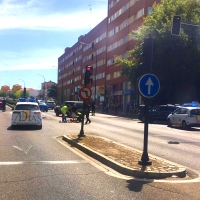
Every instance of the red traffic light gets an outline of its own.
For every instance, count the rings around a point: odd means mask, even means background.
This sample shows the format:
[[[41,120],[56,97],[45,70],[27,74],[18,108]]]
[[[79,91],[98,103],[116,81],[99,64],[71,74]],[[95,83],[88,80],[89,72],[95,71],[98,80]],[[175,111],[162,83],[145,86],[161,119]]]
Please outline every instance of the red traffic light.
[[[85,70],[86,68],[86,72],[91,73],[93,73],[93,66],[87,65],[86,66]]]

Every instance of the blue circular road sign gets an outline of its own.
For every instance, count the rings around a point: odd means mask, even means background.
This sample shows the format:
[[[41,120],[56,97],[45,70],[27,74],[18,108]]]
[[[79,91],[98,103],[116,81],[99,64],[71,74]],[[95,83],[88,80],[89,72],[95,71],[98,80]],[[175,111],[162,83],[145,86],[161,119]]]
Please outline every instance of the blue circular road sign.
[[[142,95],[145,97],[151,98],[151,97],[155,96],[158,92],[160,88],[160,84],[158,79],[155,75],[151,74],[146,74],[144,75],[140,78],[140,79],[138,83],[138,87],[141,94]]]

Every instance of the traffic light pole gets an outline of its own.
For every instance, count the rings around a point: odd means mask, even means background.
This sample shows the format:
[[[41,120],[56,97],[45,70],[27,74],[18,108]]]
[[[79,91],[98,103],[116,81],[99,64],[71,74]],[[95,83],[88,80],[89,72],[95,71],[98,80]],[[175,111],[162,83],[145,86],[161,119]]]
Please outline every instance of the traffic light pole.
[[[84,133],[84,123],[85,109],[85,99],[83,102],[83,113],[81,117],[82,117],[81,124],[81,128],[80,132],[78,136],[80,137],[84,137],[85,136]],[[85,86],[87,85],[86,83]]]
[[[148,152],[148,133],[149,115],[149,100],[146,96],[144,104],[145,102],[144,114],[145,118],[144,127],[144,138],[143,149],[143,153],[141,159],[141,161],[138,161],[138,164],[143,166],[152,165],[152,163],[149,159]],[[144,70],[147,74],[148,73],[152,71],[153,53],[153,39],[149,34],[149,38],[145,38],[144,40],[143,47],[143,62]],[[146,82],[145,80],[145,86],[148,85],[148,81]],[[148,88],[150,88],[151,84],[150,82]]]
[[[84,84],[86,86],[88,85],[86,84],[92,83],[92,79],[90,78],[93,72],[93,66],[86,65],[85,73]],[[86,136],[84,134],[84,122],[85,110],[86,102],[87,101],[83,100],[83,110],[81,124],[81,129],[79,134],[78,137],[82,137]]]
[[[145,109],[144,107],[145,111],[144,109],[145,114],[144,112],[145,116],[144,129],[144,137],[143,152],[141,159],[142,160],[138,162],[138,164],[143,166],[152,165],[152,163],[149,159],[148,152],[148,131],[149,115],[149,99],[147,98],[145,98]]]

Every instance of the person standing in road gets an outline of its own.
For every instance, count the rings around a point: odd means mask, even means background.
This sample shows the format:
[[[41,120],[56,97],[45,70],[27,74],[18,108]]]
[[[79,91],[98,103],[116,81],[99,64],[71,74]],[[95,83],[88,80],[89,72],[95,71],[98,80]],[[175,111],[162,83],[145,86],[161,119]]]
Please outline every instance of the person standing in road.
[[[2,103],[2,112],[6,111],[6,102],[5,98],[3,98]]]
[[[76,117],[77,107],[74,103],[72,107],[71,106],[72,118],[73,122],[77,121],[76,120]]]
[[[95,100],[93,100],[91,106],[92,104],[92,116],[95,116],[95,110],[96,104]]]
[[[130,102],[128,102],[126,106],[126,114],[129,114],[130,110]]]
[[[68,108],[66,103],[61,109],[62,117],[62,122],[67,122],[67,118],[66,115]]]
[[[91,120],[89,118],[90,108],[90,104],[88,102],[86,105],[86,111],[85,109],[86,116],[86,120],[85,124],[89,123],[87,122],[91,123]]]

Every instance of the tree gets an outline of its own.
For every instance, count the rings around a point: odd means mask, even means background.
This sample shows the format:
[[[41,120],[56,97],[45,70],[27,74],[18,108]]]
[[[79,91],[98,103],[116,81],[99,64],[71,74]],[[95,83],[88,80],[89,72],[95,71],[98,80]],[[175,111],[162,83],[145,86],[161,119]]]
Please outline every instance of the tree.
[[[51,86],[48,90],[47,94],[49,98],[51,98],[56,99],[57,97],[57,84],[55,84]]]
[[[0,97],[6,97],[6,92],[4,91],[0,91]]]
[[[153,39],[154,50],[153,55],[153,66],[152,73],[158,77],[161,87],[159,93],[152,99],[153,103],[181,103],[193,100],[200,100],[199,86],[200,86],[199,80],[200,72],[200,37],[199,39],[200,28],[184,25],[182,25],[180,36],[171,35],[171,30],[172,20],[174,15],[180,15],[182,18],[182,22],[190,24],[200,24],[200,2],[197,0],[161,0],[161,3],[153,5],[153,10],[150,15],[144,18],[144,24],[136,31],[131,32],[138,43],[133,50],[129,51],[129,58],[125,59],[117,58],[118,63],[122,66],[121,74],[126,76],[133,86],[137,87],[137,81],[140,76],[144,74],[144,68],[139,64],[143,62],[141,54],[142,52],[141,44],[150,34]]]
[[[14,94],[13,92],[13,97],[16,99],[23,98],[24,96],[24,91],[23,90],[20,90],[16,91]],[[26,91],[26,97],[29,97],[30,96],[28,91]]]

